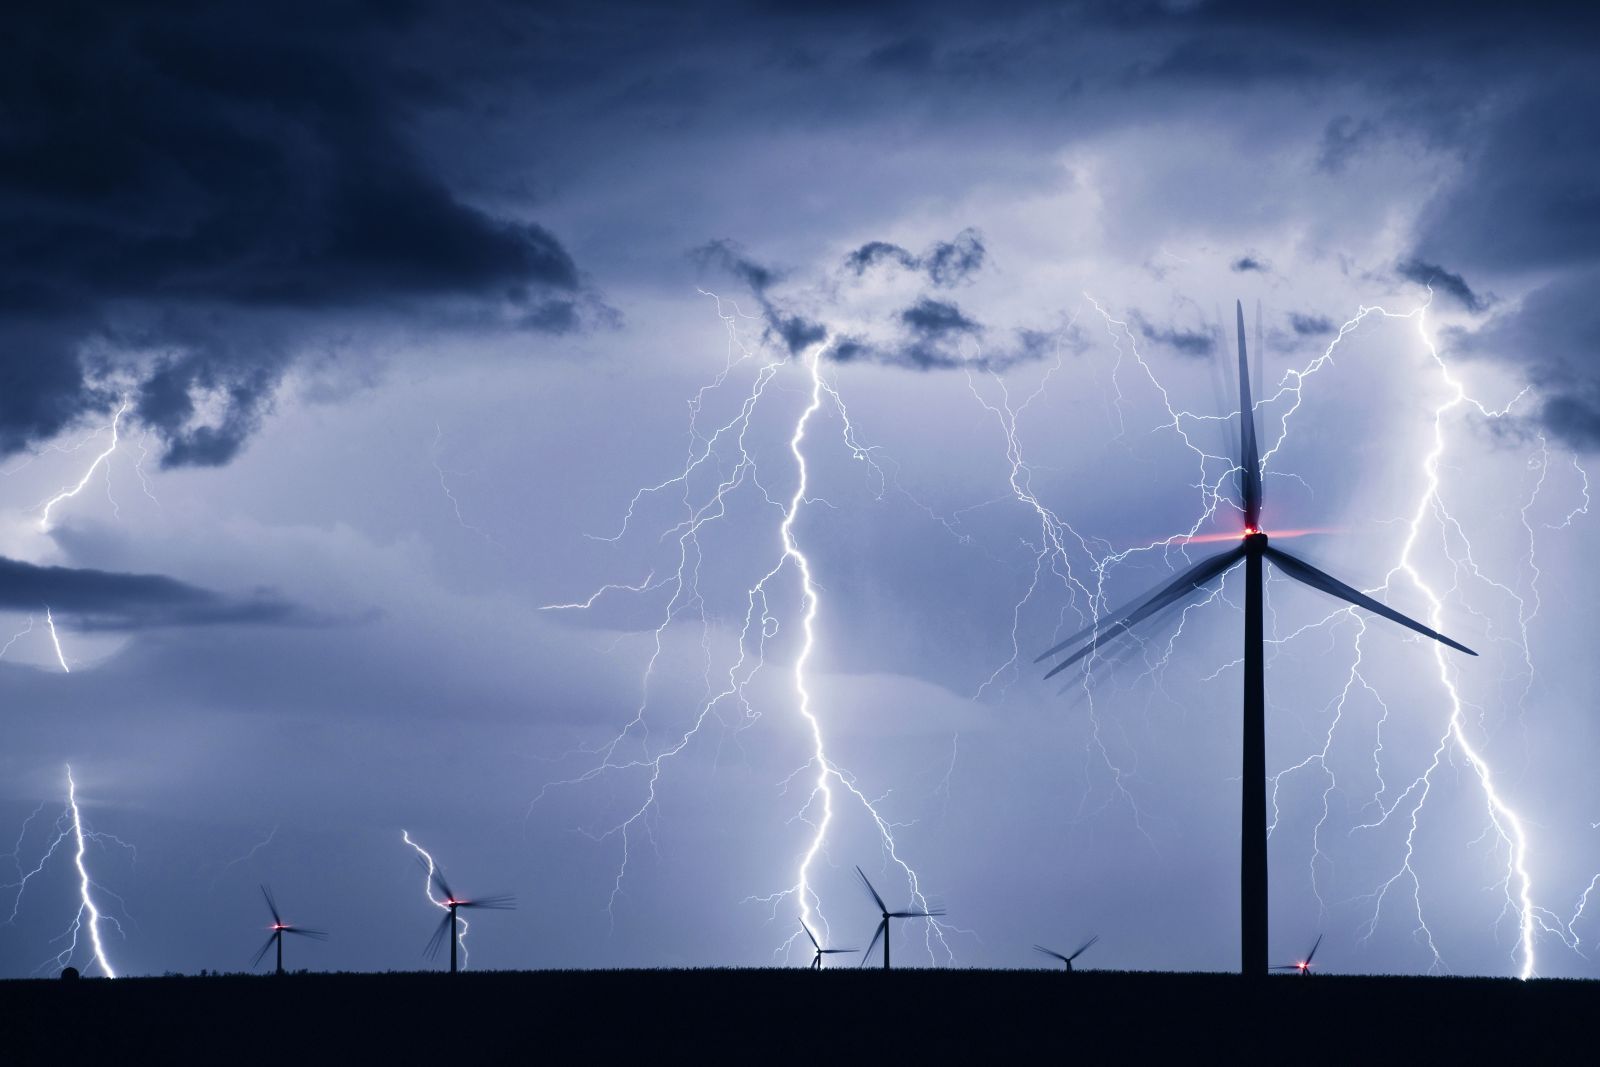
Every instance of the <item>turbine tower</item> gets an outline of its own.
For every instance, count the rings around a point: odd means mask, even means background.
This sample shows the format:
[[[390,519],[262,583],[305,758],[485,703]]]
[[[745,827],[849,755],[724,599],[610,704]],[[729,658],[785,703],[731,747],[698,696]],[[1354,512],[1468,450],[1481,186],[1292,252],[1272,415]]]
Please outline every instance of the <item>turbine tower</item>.
[[[450,887],[437,867],[431,867],[419,858],[419,862],[427,869],[443,900],[435,902],[447,912],[427,944],[424,954],[430,959],[435,958],[444,940],[448,935],[450,942],[450,974],[458,973],[458,948],[460,937],[457,915],[458,909],[511,910],[515,908],[515,897],[510,895],[501,895],[472,899],[459,898]]]
[[[1275,971],[1297,971],[1302,976],[1307,976],[1311,973],[1312,961],[1322,939],[1322,935],[1319,935],[1314,943],[1312,948],[1303,960],[1290,964],[1273,966],[1271,969]]]
[[[327,940],[328,936],[325,932],[300,928],[283,921],[270,890],[263,884],[261,890],[273,919],[270,936],[254,956],[251,962],[252,970],[258,965],[269,949],[276,947],[276,974],[280,975],[284,974],[283,959],[283,937],[285,933],[308,937],[317,940]]]
[[[1240,455],[1239,480],[1243,526],[1240,544],[1196,564],[1159,590],[1103,618],[1048,650],[1035,661],[1040,662],[1083,642],[1088,642],[1044,675],[1047,679],[1091,654],[1132,627],[1213,582],[1242,561],[1246,564],[1241,835],[1241,973],[1259,976],[1267,974],[1268,898],[1263,607],[1263,562],[1269,560],[1283,574],[1472,656],[1477,653],[1274,546],[1261,528],[1262,480],[1250,390],[1242,305],[1236,301],[1240,400]]]
[[[890,920],[900,918],[930,918],[944,915],[943,910],[938,909],[923,911],[908,910],[891,913],[858,865],[856,869],[864,885],[880,911],[881,918],[872,940],[863,955],[862,966],[866,961],[881,935],[884,944],[883,967],[886,971],[890,969],[890,938],[889,934]]]
[[[1096,934],[1070,955],[1064,955],[1037,944],[1034,947],[1036,951],[1060,961],[1064,964],[1065,972],[1073,972],[1073,961],[1100,939]]]
[[[857,950],[853,948],[823,948],[802,919],[800,924],[813,945],[816,953],[809,969],[821,971],[822,967],[823,956],[829,954],[839,954],[852,953]]]

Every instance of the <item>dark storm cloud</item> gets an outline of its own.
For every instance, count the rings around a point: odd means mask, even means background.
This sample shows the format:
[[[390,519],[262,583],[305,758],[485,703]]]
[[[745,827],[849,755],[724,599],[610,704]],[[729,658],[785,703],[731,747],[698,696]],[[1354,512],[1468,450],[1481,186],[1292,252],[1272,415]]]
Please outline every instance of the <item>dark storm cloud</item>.
[[[464,302],[514,327],[552,332],[570,331],[593,301],[561,240],[534,222],[500,218],[459,199],[430,169],[409,141],[407,127],[423,110],[456,104],[450,73],[427,65],[429,27],[419,7],[349,4],[91,5],[63,2],[9,21],[0,80],[7,106],[0,148],[0,452],[16,451],[113,402],[106,378],[137,379],[138,413],[166,442],[166,466],[227,463],[254,427],[288,365],[331,319],[402,318],[425,304]],[[196,394],[221,415],[194,426]],[[120,347],[138,333],[140,360]]]
[[[1487,308],[1488,300],[1475,292],[1461,275],[1449,271],[1438,265],[1417,259],[1409,259],[1398,263],[1396,270],[1400,276],[1419,285],[1442,291],[1447,294],[1469,311],[1480,312]]]
[[[884,263],[892,263],[903,269],[923,273],[937,287],[950,288],[969,280],[984,264],[988,251],[978,233],[970,228],[960,232],[950,241],[937,241],[920,255],[914,255],[901,246],[882,241],[873,241],[861,246],[845,258],[845,269],[859,277],[872,267]]]
[[[1245,255],[1233,261],[1230,268],[1235,272],[1257,272],[1266,273],[1269,269],[1268,265],[1263,261],[1251,255]]]
[[[160,627],[227,624],[310,622],[309,616],[287,603],[264,595],[238,600],[161,575],[123,573],[32,564],[0,557],[0,608],[26,613],[43,611],[47,606],[54,616],[70,618],[77,629],[126,631]]]
[[[689,257],[704,269],[717,269],[734,276],[750,289],[762,310],[767,332],[780,341],[791,354],[796,354],[826,338],[826,327],[808,317],[787,311],[772,299],[768,290],[783,278],[780,273],[749,258],[737,244],[725,239],[718,239],[692,250]]]

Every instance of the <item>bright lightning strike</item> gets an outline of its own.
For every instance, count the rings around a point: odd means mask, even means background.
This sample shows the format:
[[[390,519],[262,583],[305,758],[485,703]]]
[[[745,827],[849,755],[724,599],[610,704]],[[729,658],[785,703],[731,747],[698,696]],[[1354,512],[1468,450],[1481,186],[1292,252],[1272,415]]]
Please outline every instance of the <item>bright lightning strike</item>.
[[[792,709],[806,727],[808,758],[782,784],[804,778],[811,785],[794,818],[810,826],[809,840],[797,859],[793,884],[777,893],[745,898],[774,908],[792,898],[800,918],[821,931],[828,929],[813,882],[815,864],[827,849],[841,795],[859,803],[875,829],[885,858],[902,872],[916,906],[926,908],[917,874],[899,854],[893,825],[829,753],[823,719],[816,708],[808,674],[818,641],[821,600],[812,562],[801,545],[795,526],[806,504],[814,502],[806,445],[815,418],[826,409],[840,420],[845,447],[882,479],[869,448],[859,445],[843,399],[822,371],[828,339],[802,353],[761,360],[738,339],[737,307],[730,314],[713,294],[731,344],[725,367],[690,400],[689,453],[679,474],[634,493],[617,534],[597,539],[616,543],[629,533],[646,501],[670,491],[682,495],[683,517],[659,534],[660,543],[675,543],[676,564],[661,578],[655,569],[639,583],[606,583],[583,600],[547,605],[546,610],[588,610],[605,594],[666,594],[667,605],[652,633],[652,648],[644,668],[643,695],[629,722],[610,741],[584,753],[595,761],[577,777],[545,785],[533,802],[537,804],[552,788],[577,786],[608,775],[637,773],[643,776],[644,798],[620,820],[591,838],[620,840],[621,855],[606,908],[611,916],[626,879],[636,832],[649,834],[662,774],[694,741],[708,721],[736,711],[738,729],[761,717],[751,685],[766,664],[767,643],[787,624],[775,602],[785,581],[797,585],[799,646],[789,672]],[[747,588],[735,654],[723,669],[715,666],[710,617],[700,584],[703,568],[711,565],[701,536],[728,514],[731,501],[741,488],[753,493],[763,510],[776,513],[775,553]],[[700,622],[705,695],[682,726],[651,752],[652,686],[672,625],[691,620]],[[804,374],[806,403],[789,425],[786,451],[794,486],[786,496],[774,496],[756,459],[758,429],[769,408],[781,401],[781,389],[767,390],[781,373],[796,370]],[[730,419],[713,428],[701,428],[701,418],[709,399],[728,390],[737,368],[752,363],[753,377]],[[930,922],[928,950],[949,953],[942,926]],[[641,749],[638,755],[625,754],[624,747]]]
[[[76,484],[69,487],[65,487],[42,505],[40,521],[40,530],[48,530],[51,525],[51,514],[54,508],[63,501],[77,496],[88,484],[98,469],[105,464],[116,450],[119,443],[119,430],[121,419],[131,402],[125,399],[114,415],[110,428],[111,440],[106,449],[97,456]],[[140,476],[143,482],[143,474],[141,469]],[[147,495],[149,490],[146,484]]]
[[[425,894],[430,903],[448,913],[451,908],[446,900],[434,896],[436,864],[431,854],[409,837],[408,831],[402,830],[402,841],[414,850],[426,869],[425,880]],[[452,935],[456,937],[461,954],[461,968],[465,969],[469,960],[466,938],[469,930],[468,920],[458,915]]]
[[[47,627],[57,659],[64,673],[71,673],[67,662],[51,612],[47,605],[46,610],[46,621]]]
[[[50,860],[63,845],[71,843],[73,865],[77,876],[78,905],[71,923],[57,941],[66,940],[66,946],[45,965],[60,968],[69,964],[78,951],[81,936],[86,930],[91,958],[105,977],[116,978],[116,973],[107,956],[101,923],[109,923],[121,933],[121,927],[115,918],[102,912],[95,900],[95,890],[106,891],[91,878],[87,862],[87,846],[90,841],[107,842],[132,850],[132,846],[111,835],[87,828],[78,800],[74,776],[69,764],[66,768],[67,805],[56,821],[53,834],[35,866],[24,873],[18,864],[19,880],[3,887],[16,890],[12,911],[6,923],[13,925],[18,918],[29,882],[44,871]],[[42,803],[24,823],[12,856],[19,855],[27,836],[28,827],[43,809]]]

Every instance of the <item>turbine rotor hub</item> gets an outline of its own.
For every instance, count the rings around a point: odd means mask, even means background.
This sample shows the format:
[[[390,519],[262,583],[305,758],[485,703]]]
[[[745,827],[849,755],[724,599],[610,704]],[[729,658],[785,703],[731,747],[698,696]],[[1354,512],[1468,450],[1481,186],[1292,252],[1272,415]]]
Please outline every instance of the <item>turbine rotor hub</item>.
[[[1253,554],[1261,554],[1268,545],[1269,538],[1265,533],[1258,530],[1251,530],[1244,535],[1244,543],[1247,551]]]

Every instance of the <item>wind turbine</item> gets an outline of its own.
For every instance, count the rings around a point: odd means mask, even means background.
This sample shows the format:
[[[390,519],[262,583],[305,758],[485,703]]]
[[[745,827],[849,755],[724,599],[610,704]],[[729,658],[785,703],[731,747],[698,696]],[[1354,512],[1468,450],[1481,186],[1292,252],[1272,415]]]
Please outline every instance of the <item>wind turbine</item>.
[[[815,948],[815,954],[810,969],[815,970],[822,970],[822,956],[829,954],[837,954],[852,953],[857,950],[853,948],[823,948],[803,921],[801,919],[800,924]]]
[[[450,974],[458,973],[458,947],[461,937],[457,923],[457,910],[465,909],[511,910],[515,908],[515,897],[510,895],[501,895],[472,899],[459,898],[448,884],[438,868],[422,861],[419,856],[419,862],[426,869],[444,899],[433,902],[447,911],[425,948],[425,955],[431,959],[436,957],[444,939],[448,936],[450,941]]]
[[[1404,615],[1269,543],[1268,535],[1261,529],[1262,479],[1250,391],[1242,305],[1236,302],[1240,400],[1240,456],[1239,480],[1243,526],[1240,544],[1197,563],[1159,590],[1103,618],[1048,650],[1035,661],[1040,662],[1083,642],[1088,642],[1044,675],[1047,679],[1091,654],[1132,627],[1213,582],[1242,561],[1246,564],[1241,835],[1241,972],[1249,976],[1267,973],[1268,897],[1263,607],[1263,560],[1269,560],[1285,575],[1406,627],[1464,653],[1476,655],[1471,649]]]
[[[930,918],[944,915],[942,908],[923,911],[908,910],[891,913],[858,865],[856,869],[863,883],[880,911],[881,919],[873,938],[863,955],[862,966],[866,961],[881,935],[884,944],[883,967],[886,971],[890,969],[890,938],[889,934],[890,920],[900,918]]]
[[[1074,960],[1099,940],[1096,934],[1070,955],[1064,955],[1037,944],[1034,947],[1036,951],[1063,962],[1066,972],[1072,972]]]
[[[1305,959],[1292,964],[1274,966],[1270,969],[1277,971],[1298,971],[1300,975],[1305,976],[1310,974],[1313,959],[1322,939],[1322,935],[1319,935]]]
[[[251,960],[252,970],[258,965],[269,949],[276,947],[276,974],[280,975],[284,974],[283,961],[283,937],[285,933],[308,937],[317,940],[327,940],[328,936],[325,932],[300,928],[283,921],[270,890],[264,884],[260,887],[272,917],[271,935]]]

